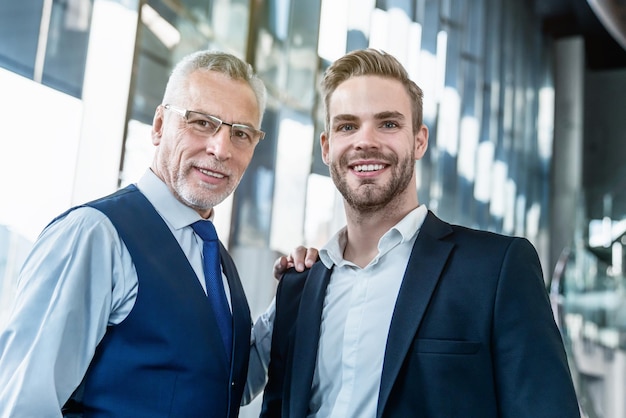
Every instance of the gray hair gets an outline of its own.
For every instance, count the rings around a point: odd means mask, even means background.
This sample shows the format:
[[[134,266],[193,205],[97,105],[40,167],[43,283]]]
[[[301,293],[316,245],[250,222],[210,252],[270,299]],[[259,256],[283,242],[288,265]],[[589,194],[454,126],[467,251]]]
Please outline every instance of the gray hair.
[[[259,109],[260,115],[259,125],[261,123],[265,110],[267,98],[267,91],[263,82],[254,71],[251,65],[231,54],[212,50],[202,50],[190,54],[184,57],[173,69],[166,86],[163,101],[163,103],[167,103],[180,94],[181,90],[186,84],[187,79],[189,75],[198,70],[209,71],[215,71],[226,75],[232,79],[237,80],[242,80],[248,83],[255,95]]]

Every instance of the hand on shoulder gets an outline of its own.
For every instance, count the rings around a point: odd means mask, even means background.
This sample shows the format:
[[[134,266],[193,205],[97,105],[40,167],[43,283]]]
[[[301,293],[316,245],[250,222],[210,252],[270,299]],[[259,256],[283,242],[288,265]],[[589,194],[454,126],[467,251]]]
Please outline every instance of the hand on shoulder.
[[[313,247],[309,248],[302,246],[298,246],[289,255],[280,257],[275,261],[273,271],[274,277],[278,280],[280,280],[285,272],[290,268],[294,268],[299,272],[301,272],[308,268],[312,267],[319,257],[319,250]]]

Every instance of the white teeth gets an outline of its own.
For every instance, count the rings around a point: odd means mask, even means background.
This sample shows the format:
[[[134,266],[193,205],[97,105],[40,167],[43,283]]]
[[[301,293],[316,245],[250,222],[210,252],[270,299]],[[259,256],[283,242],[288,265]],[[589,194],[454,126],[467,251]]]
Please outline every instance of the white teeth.
[[[358,172],[367,172],[376,171],[380,170],[384,168],[384,166],[380,164],[369,164],[367,165],[358,165],[354,167],[354,170]]]
[[[211,171],[201,169],[200,170],[203,174],[217,178],[222,178],[225,176]]]

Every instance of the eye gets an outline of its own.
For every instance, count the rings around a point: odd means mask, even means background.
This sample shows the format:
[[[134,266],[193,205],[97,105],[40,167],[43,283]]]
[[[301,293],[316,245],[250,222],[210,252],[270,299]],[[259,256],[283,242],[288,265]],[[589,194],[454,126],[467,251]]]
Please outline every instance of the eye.
[[[251,136],[246,129],[243,129],[235,126],[235,127],[232,128],[232,135],[239,138],[246,139],[250,138]]]
[[[348,132],[352,131],[356,129],[356,125],[347,123],[345,124],[338,125],[336,130],[340,132]]]
[[[384,128],[388,129],[392,129],[400,127],[399,126],[399,124],[395,122],[391,121],[384,121],[381,126]]]
[[[211,118],[200,114],[190,113],[190,114],[187,120],[188,124],[195,129],[201,132],[207,132],[212,133],[216,131],[219,127],[221,123],[216,119]]]
[[[232,127],[231,140],[235,143],[241,145],[250,145],[254,143],[254,139],[255,135],[253,129],[244,125],[233,125]]]

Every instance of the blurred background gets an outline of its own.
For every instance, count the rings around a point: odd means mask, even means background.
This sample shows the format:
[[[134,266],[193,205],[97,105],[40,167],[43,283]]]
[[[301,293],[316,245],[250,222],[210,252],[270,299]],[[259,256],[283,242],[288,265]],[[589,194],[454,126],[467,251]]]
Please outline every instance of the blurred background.
[[[586,417],[626,418],[626,301],[623,263],[626,227],[626,0],[48,0],[0,1],[0,327],[9,312],[21,263],[41,230],[55,216],[71,206],[99,197],[137,180],[151,162],[150,124],[173,65],[183,56],[198,49],[212,48],[230,52],[250,62],[266,83],[270,97],[263,124],[266,133],[236,193],[217,208],[216,222],[220,236],[235,258],[255,317],[265,310],[277,285],[271,274],[273,259],[300,244],[319,247],[344,223],[343,205],[321,160],[318,139],[323,125],[322,108],[317,90],[320,75],[330,63],[350,49],[377,47],[395,55],[425,92],[424,116],[431,133],[427,156],[417,163],[419,200],[446,221],[528,238],[539,251],[556,318],[566,343],[579,399]],[[258,416],[259,399],[242,410],[242,417]]]

